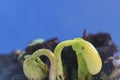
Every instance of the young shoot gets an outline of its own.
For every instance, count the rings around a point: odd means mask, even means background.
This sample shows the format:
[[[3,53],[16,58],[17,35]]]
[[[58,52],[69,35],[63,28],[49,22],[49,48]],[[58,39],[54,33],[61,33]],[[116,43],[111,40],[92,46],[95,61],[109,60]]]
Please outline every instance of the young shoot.
[[[77,57],[78,67],[78,80],[92,80],[92,76],[90,75],[94,75],[100,72],[102,66],[102,62],[100,57],[97,51],[92,44],[87,41],[84,40],[80,38],[76,38],[72,40],[67,40],[60,43],[59,43],[55,49],[54,54],[50,51],[46,49],[42,49],[38,50],[35,52],[25,60],[23,66],[24,72],[26,76],[29,80],[41,80],[45,78],[45,77],[48,76],[48,72],[49,74],[49,80],[65,80],[64,77],[63,67],[61,58],[61,54],[64,47],[71,46],[72,46],[73,51],[74,50]],[[50,63],[50,70],[48,70],[48,69],[45,65],[41,60],[39,57],[41,56],[43,55],[47,56],[50,61],[51,65]]]
[[[94,75],[98,73],[101,69],[102,65],[102,62],[99,55],[97,51],[93,46],[92,44],[80,38],[77,38],[73,40],[68,40],[64,41],[57,45],[57,47],[56,47],[54,52],[58,62],[57,76],[57,80],[64,80],[63,65],[62,67],[61,53],[64,47],[68,46],[72,46],[73,49],[76,53],[78,64],[78,80],[92,80],[91,74]]]
[[[37,51],[32,54],[34,55],[32,55],[24,61],[23,68],[24,72],[26,76],[29,80],[42,80],[46,77],[48,76],[48,69],[44,63],[38,58],[43,55],[48,57],[48,58],[50,61],[50,65],[49,76],[49,80],[56,80],[57,65],[57,61],[55,56],[54,55],[50,50],[44,49],[39,49],[41,50],[37,50]]]

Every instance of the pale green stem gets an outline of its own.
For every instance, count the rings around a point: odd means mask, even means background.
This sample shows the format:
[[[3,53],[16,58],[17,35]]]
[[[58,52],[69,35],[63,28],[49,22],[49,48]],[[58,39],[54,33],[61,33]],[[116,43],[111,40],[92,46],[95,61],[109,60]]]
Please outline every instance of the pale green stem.
[[[39,55],[39,57],[43,55],[47,56],[50,61],[50,67],[49,76],[49,80],[56,80],[57,68],[57,62],[56,58],[53,53],[49,50],[45,49],[41,49],[37,51],[33,54],[34,57],[38,57]]]
[[[57,80],[64,80],[64,76],[62,62],[61,57],[61,53],[64,47],[71,46],[72,46],[73,49],[76,53],[78,64],[78,79],[81,80],[85,80],[85,77],[89,75],[89,73],[87,69],[87,67],[82,55],[84,52],[82,52],[83,50],[82,51],[82,46],[77,43],[82,43],[83,41],[83,39],[79,38],[75,38],[77,39],[64,41],[57,45],[57,47],[56,47],[54,52],[58,62],[57,78]]]
[[[64,47],[70,46],[76,43],[76,41],[74,40],[66,40],[68,41],[64,41],[57,45],[57,47],[56,47],[54,52],[58,62],[57,76],[57,80],[64,80],[64,76],[62,62],[61,57],[61,53]]]

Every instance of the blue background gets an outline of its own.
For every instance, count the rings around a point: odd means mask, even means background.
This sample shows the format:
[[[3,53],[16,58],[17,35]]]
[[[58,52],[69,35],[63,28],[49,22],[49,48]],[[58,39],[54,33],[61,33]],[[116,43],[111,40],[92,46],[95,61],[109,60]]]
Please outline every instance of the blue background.
[[[81,37],[84,29],[87,29],[87,34],[91,33],[106,32],[110,33],[112,37],[114,42],[119,46],[120,44],[120,39],[119,35],[120,31],[119,27],[120,25],[120,0],[0,0],[0,53],[8,53],[16,49],[20,49],[24,50],[28,43],[33,40],[39,38],[43,38],[47,40],[52,38],[54,37],[58,37],[59,41],[61,41],[67,39],[71,39],[75,37]]]

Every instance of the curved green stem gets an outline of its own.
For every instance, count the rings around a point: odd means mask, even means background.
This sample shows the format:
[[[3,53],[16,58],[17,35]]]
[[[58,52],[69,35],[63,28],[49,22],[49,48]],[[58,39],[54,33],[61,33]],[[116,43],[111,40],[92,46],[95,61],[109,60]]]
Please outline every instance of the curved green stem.
[[[64,41],[57,45],[57,47],[56,47],[54,52],[58,62],[57,76],[57,80],[64,80],[64,75],[63,70],[61,57],[61,53],[64,47],[70,46],[76,43],[76,41],[74,40],[66,40],[68,41]]]
[[[56,58],[52,52],[46,49],[41,49],[37,51],[32,55],[35,57],[42,56],[43,55],[47,56],[50,61],[51,65],[50,63],[50,67],[49,78],[49,80],[56,80],[56,76],[57,72],[56,74],[57,70],[57,62]]]
[[[46,49],[39,49],[41,50],[36,50],[38,51],[34,52],[32,56],[24,61],[24,65],[23,66],[25,75],[29,78],[27,79],[34,80],[41,80],[46,77],[48,72],[47,69],[47,68],[43,62],[37,57],[39,57],[43,55],[47,56],[51,63],[50,67],[49,76],[49,80],[56,80],[56,74],[57,66],[57,62],[56,58],[52,52]],[[37,60],[37,62],[34,61]]]
[[[75,38],[74,40],[70,40],[64,41],[57,45],[57,47],[56,47],[54,52],[58,62],[57,77],[58,80],[64,80],[64,75],[63,70],[61,57],[61,53],[64,47],[68,46],[72,46],[73,49],[76,53],[78,64],[78,79],[81,80],[86,80],[86,76],[88,80],[92,80],[91,75],[89,74],[93,74],[93,75],[98,73],[100,71],[102,64],[100,57],[98,53],[94,47],[88,42],[80,38]],[[90,62],[93,61],[93,63]]]
[[[57,75],[57,79],[60,80],[64,80],[64,75],[63,70],[61,57],[61,53],[64,47],[69,46],[70,46],[76,42],[73,40],[66,40],[68,41],[64,41],[57,45],[57,47],[55,49],[54,53],[57,59],[58,63]]]

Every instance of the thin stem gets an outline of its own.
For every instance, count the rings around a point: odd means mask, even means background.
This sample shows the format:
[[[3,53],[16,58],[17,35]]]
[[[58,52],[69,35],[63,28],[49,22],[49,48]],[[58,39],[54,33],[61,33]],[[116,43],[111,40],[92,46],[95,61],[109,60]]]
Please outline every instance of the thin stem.
[[[50,61],[51,65],[50,66],[49,79],[50,80],[56,80],[56,76],[57,72],[56,74],[57,70],[57,62],[56,58],[53,53],[49,50],[45,49],[41,49],[37,51],[32,55],[35,57],[42,56],[43,55],[47,56]]]
[[[72,40],[66,40],[68,41],[64,41],[57,45],[57,47],[56,47],[54,52],[57,59],[58,63],[57,75],[57,79],[60,80],[64,80],[64,76],[62,62],[61,57],[61,53],[64,47],[70,46],[74,44],[76,41]]]

